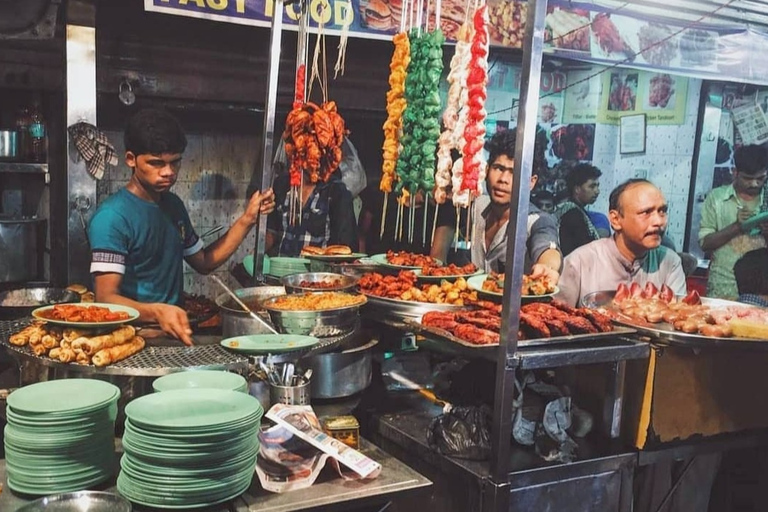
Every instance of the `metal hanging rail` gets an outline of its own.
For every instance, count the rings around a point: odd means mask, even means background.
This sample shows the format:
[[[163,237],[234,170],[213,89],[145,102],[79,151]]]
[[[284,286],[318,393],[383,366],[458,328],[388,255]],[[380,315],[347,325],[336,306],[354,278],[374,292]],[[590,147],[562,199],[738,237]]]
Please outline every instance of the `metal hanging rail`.
[[[261,174],[261,191],[272,187],[274,180],[274,170],[272,166],[274,147],[274,132],[280,58],[282,40],[284,0],[274,0],[272,23],[271,28],[267,86],[265,102],[262,141],[261,166],[254,171]],[[300,29],[297,44],[297,57],[296,70],[303,64],[306,68],[307,61],[308,33],[306,29],[308,25],[308,0],[288,0],[288,5],[299,3],[300,24],[305,30]],[[260,216],[254,252],[254,278],[257,283],[264,282],[263,266],[266,244],[267,217]],[[259,182],[258,176],[255,181]],[[306,88],[306,77],[304,87]]]

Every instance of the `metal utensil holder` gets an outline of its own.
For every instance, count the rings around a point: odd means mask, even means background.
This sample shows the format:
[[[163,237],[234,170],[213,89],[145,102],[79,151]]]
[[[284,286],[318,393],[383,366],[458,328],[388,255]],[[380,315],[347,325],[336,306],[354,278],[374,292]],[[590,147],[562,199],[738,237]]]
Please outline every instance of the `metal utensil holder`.
[[[310,405],[310,384],[311,380],[304,379],[298,386],[285,386],[270,384],[270,405],[281,403],[287,405]]]

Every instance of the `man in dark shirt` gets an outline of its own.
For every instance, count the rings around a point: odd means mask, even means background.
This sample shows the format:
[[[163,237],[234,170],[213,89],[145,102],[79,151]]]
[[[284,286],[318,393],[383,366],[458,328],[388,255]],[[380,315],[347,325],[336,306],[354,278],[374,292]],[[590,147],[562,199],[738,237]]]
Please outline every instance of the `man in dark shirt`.
[[[560,224],[559,230],[561,251],[565,257],[575,249],[601,237],[584,207],[594,203],[599,195],[599,179],[602,173],[599,169],[589,164],[577,164],[569,173],[566,178],[566,183],[569,197],[557,206],[555,212]]]
[[[276,208],[268,217],[268,229],[266,241],[266,249],[269,254],[275,256],[298,256],[305,245],[324,247],[331,245],[345,245],[351,248],[353,252],[357,251],[357,240],[356,225],[351,194],[341,180],[340,173],[335,172],[327,183],[319,182],[313,185],[306,175],[301,191],[301,216],[298,222],[292,224],[290,217],[289,174],[282,174],[276,178],[274,185]]]

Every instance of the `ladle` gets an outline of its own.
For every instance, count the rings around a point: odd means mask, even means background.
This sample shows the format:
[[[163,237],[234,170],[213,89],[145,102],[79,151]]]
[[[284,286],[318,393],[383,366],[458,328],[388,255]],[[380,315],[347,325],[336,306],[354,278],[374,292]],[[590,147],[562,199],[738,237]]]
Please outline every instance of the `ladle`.
[[[255,313],[232,291],[219,277],[214,274],[210,274],[210,277],[218,283],[235,301],[245,311],[255,320],[261,324],[266,328],[273,334],[278,334],[276,330],[268,323]]]

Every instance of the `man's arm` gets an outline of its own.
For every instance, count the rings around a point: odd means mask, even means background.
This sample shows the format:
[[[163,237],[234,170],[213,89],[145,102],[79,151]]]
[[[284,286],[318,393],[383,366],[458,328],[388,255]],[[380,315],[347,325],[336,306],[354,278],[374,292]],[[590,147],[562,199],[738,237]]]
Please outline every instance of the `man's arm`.
[[[119,304],[131,307],[140,312],[140,320],[147,322],[157,322],[164,332],[180,340],[187,345],[192,345],[191,336],[192,332],[186,312],[182,309],[174,305],[159,303],[141,303],[120,295],[119,289],[123,276],[118,273],[104,273],[100,272],[94,274],[94,286],[96,301],[107,303]]]
[[[737,221],[722,228],[718,227],[715,199],[711,192],[702,205],[700,228],[698,236],[701,249],[705,252],[711,252],[727,244],[734,238],[742,234],[741,222],[750,216],[745,210],[741,210]]]
[[[186,261],[193,269],[202,274],[208,274],[225,262],[238,248],[253,227],[258,221],[259,215],[268,214],[274,209],[274,196],[271,189],[264,193],[257,191],[253,194],[244,213],[233,225],[226,234],[204,249],[186,257]]]
[[[559,274],[562,264],[562,255],[558,247],[558,228],[557,223],[553,216],[542,212],[531,227],[528,243],[528,248],[531,259],[534,263],[531,270],[531,277],[537,277],[545,274],[556,283],[559,278]]]
[[[338,189],[329,195],[330,234],[329,245],[345,245],[351,248],[354,253],[358,248],[357,227],[354,214],[353,201],[351,194],[343,183],[339,182],[335,185]]]

